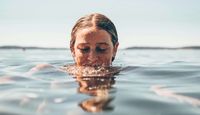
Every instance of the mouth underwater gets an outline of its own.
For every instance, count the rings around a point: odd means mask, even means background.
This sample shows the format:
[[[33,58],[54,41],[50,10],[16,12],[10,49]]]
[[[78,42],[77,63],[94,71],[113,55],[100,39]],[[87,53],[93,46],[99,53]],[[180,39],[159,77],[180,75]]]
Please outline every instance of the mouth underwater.
[[[96,68],[105,67],[110,67],[110,64],[108,63],[96,62],[98,61],[92,62],[88,61],[88,62],[81,65],[83,67],[91,67],[92,69],[92,67]]]
[[[67,65],[61,68],[61,69],[68,73],[72,75],[75,75],[77,77],[109,77],[119,73],[121,71],[121,67],[107,66],[81,66],[71,65]]]

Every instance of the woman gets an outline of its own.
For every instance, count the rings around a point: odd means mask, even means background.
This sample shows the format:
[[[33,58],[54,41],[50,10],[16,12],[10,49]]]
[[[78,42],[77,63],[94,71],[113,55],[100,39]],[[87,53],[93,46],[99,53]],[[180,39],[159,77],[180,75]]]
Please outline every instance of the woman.
[[[115,58],[117,52],[118,46],[119,45],[117,32],[115,26],[111,20],[105,16],[101,14],[97,13],[92,13],[94,14],[87,15],[83,17],[78,20],[73,28],[71,33],[70,48],[73,57],[75,62],[75,65],[70,66],[66,66],[65,70],[69,73],[74,74],[82,74],[86,73],[88,75],[100,75],[101,71],[101,75],[107,71],[107,73],[116,73],[119,71],[115,68],[109,68],[112,64],[112,62]]]

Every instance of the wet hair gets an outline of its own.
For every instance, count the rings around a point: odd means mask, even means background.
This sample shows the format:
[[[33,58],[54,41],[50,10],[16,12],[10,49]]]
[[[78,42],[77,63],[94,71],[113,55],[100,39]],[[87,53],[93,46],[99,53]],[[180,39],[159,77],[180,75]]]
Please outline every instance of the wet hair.
[[[76,36],[76,32],[80,29],[91,27],[96,27],[96,28],[104,30],[108,32],[111,36],[111,40],[114,46],[117,42],[118,44],[118,37],[117,32],[115,26],[111,20],[104,15],[97,13],[92,13],[94,14],[87,15],[83,17],[80,18],[76,23],[73,28],[71,32],[71,36],[70,45],[71,52],[73,51],[74,43],[75,45]],[[112,57],[112,61],[113,61],[115,57]]]

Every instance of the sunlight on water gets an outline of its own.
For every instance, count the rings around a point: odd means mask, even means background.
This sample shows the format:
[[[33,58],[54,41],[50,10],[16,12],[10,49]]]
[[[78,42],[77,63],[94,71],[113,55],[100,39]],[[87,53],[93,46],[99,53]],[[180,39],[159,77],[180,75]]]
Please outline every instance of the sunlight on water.
[[[200,79],[200,50],[119,50],[112,67],[100,68],[92,68],[88,67],[84,68],[77,68],[72,65],[74,60],[70,56],[70,50],[27,50],[25,51],[19,50],[0,50],[0,114],[5,115],[14,115],[19,114],[34,115],[38,114],[49,115],[54,115],[59,113],[61,115],[88,115],[89,113],[115,115],[134,115],[200,115],[200,87],[199,83]],[[66,71],[75,73],[68,74]],[[35,69],[36,65],[40,70]],[[81,71],[82,76],[79,75]]]

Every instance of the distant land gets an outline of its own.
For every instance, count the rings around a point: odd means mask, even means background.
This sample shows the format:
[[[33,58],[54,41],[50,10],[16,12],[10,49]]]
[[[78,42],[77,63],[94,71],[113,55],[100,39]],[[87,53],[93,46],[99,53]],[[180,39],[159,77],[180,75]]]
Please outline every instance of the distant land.
[[[65,50],[68,48],[53,48],[39,47],[32,47],[18,46],[0,46],[0,49],[20,49],[24,50],[29,49],[37,49],[50,50]]]
[[[128,49],[129,51],[129,49],[134,50],[138,50],[136,49],[140,50],[144,50],[142,49],[147,50],[157,50],[155,49],[162,50],[173,50],[186,49],[191,49],[200,50],[200,46],[192,46],[178,47],[139,47],[141,46],[137,47],[133,46],[135,47],[128,47],[124,49]]]
[[[177,47],[158,47],[142,46],[135,46],[131,47],[123,48],[126,50],[172,50],[187,49],[191,49],[200,50],[200,46],[193,46]],[[48,47],[50,48],[46,47],[34,47],[30,46],[32,47],[20,46],[0,46],[0,50],[3,49],[19,49],[23,50],[30,49],[35,49],[50,50],[66,50],[69,48],[60,48]]]

